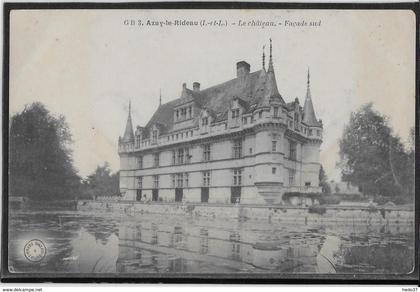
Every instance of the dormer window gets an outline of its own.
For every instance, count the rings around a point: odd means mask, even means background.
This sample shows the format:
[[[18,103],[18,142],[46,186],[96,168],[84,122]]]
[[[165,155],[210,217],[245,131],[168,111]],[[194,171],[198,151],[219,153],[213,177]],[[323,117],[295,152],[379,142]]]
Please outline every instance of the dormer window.
[[[157,143],[158,132],[157,130],[153,130],[152,135],[152,141],[154,144]]]
[[[140,135],[136,135],[135,140],[135,146],[136,148],[140,148],[141,142],[141,137]]]
[[[203,119],[202,117],[202,124],[203,126],[207,126],[208,124],[208,117],[204,117]]]
[[[239,116],[239,109],[233,109],[232,112],[232,119],[237,119]]]
[[[296,111],[294,115],[294,126],[295,130],[299,131],[299,115]]]

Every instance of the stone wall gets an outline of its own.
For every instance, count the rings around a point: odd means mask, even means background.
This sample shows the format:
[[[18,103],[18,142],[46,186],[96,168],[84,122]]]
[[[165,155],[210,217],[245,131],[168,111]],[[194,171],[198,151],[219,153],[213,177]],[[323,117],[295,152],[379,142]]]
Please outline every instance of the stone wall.
[[[397,224],[401,223],[414,224],[414,209],[406,206],[402,207],[378,207],[374,208],[370,207],[334,206],[319,207],[313,208],[309,207],[278,206],[274,207],[270,206],[250,205],[195,204],[158,203],[120,202],[78,201],[78,210],[85,211],[90,211],[94,210],[123,212],[129,214],[158,214],[207,217],[214,218],[222,218],[244,220],[262,220],[270,222],[307,223],[326,223],[343,222],[349,224]]]

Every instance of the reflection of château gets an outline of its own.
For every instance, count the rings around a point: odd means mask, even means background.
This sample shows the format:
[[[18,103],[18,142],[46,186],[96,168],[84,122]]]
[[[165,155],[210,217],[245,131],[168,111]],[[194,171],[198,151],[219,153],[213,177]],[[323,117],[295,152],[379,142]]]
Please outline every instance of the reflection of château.
[[[299,235],[295,238],[281,239],[272,236],[268,238],[266,233],[262,230],[258,232],[233,230],[225,229],[220,227],[200,226],[195,227],[179,225],[170,226],[162,224],[148,223],[126,223],[119,228],[119,255],[117,263],[117,271],[121,273],[137,272],[212,272],[236,272],[241,271],[264,272],[268,270],[275,270],[279,272],[317,272],[319,247],[321,245],[320,238],[303,238]]]
[[[120,188],[125,200],[177,201],[223,203],[279,203],[285,191],[314,192],[319,190],[318,174],[319,170],[319,151],[322,140],[322,122],[316,118],[311,98],[309,75],[308,70],[307,91],[304,107],[301,106],[297,98],[292,102],[286,103],[277,88],[272,58],[271,39],[268,69],[265,69],[265,57],[263,53],[263,65],[261,70],[250,72],[250,65],[243,61],[237,63],[237,77],[229,81],[206,89],[200,89],[199,82],[194,82],[192,90],[183,85],[181,97],[165,104],[161,104],[145,127],[138,126],[134,134],[130,110],[124,136],[119,138],[119,153],[121,162],[120,181]]]

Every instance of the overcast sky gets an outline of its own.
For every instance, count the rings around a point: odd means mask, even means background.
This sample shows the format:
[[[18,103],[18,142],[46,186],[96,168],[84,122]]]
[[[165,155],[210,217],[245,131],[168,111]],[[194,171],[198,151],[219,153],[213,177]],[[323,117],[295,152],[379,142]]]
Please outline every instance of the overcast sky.
[[[415,15],[407,11],[355,11],[315,10],[307,11],[287,10],[221,11],[187,10],[181,11],[163,10],[69,10],[65,11],[49,10],[13,11],[11,16],[10,61],[10,114],[21,111],[26,104],[36,101],[44,103],[51,112],[63,114],[69,123],[74,140],[74,162],[81,176],[85,176],[94,170],[98,164],[108,161],[114,171],[120,169],[117,148],[118,136],[123,134],[127,117],[128,99],[132,100],[133,124],[144,126],[157,108],[161,88],[163,103],[179,97],[183,81],[191,88],[195,80],[204,88],[235,78],[237,61],[244,60],[251,64],[251,71],[260,70],[262,48],[272,37],[274,65],[279,91],[287,102],[298,97],[303,104],[306,90],[306,70],[310,66],[312,98],[317,116],[324,122],[324,139],[321,149],[321,160],[330,178],[339,178],[339,171],[336,167],[339,138],[351,112],[364,103],[373,102],[375,109],[388,116],[394,131],[406,141],[415,119]],[[219,19],[231,22],[255,20],[273,21],[284,24],[276,27],[167,27],[124,26],[125,19],[158,20],[208,20]],[[321,21],[321,27],[285,27],[284,21]]]

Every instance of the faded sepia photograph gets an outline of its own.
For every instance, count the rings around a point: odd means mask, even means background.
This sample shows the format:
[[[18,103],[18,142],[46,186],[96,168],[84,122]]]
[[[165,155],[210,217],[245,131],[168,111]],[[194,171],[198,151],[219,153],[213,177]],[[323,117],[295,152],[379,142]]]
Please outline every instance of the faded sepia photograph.
[[[199,9],[22,9],[10,11],[9,52],[9,87],[8,164],[8,205],[7,266],[9,277],[68,276],[151,278],[234,278],[406,279],[412,277],[415,266],[415,192],[416,16],[411,10]]]

